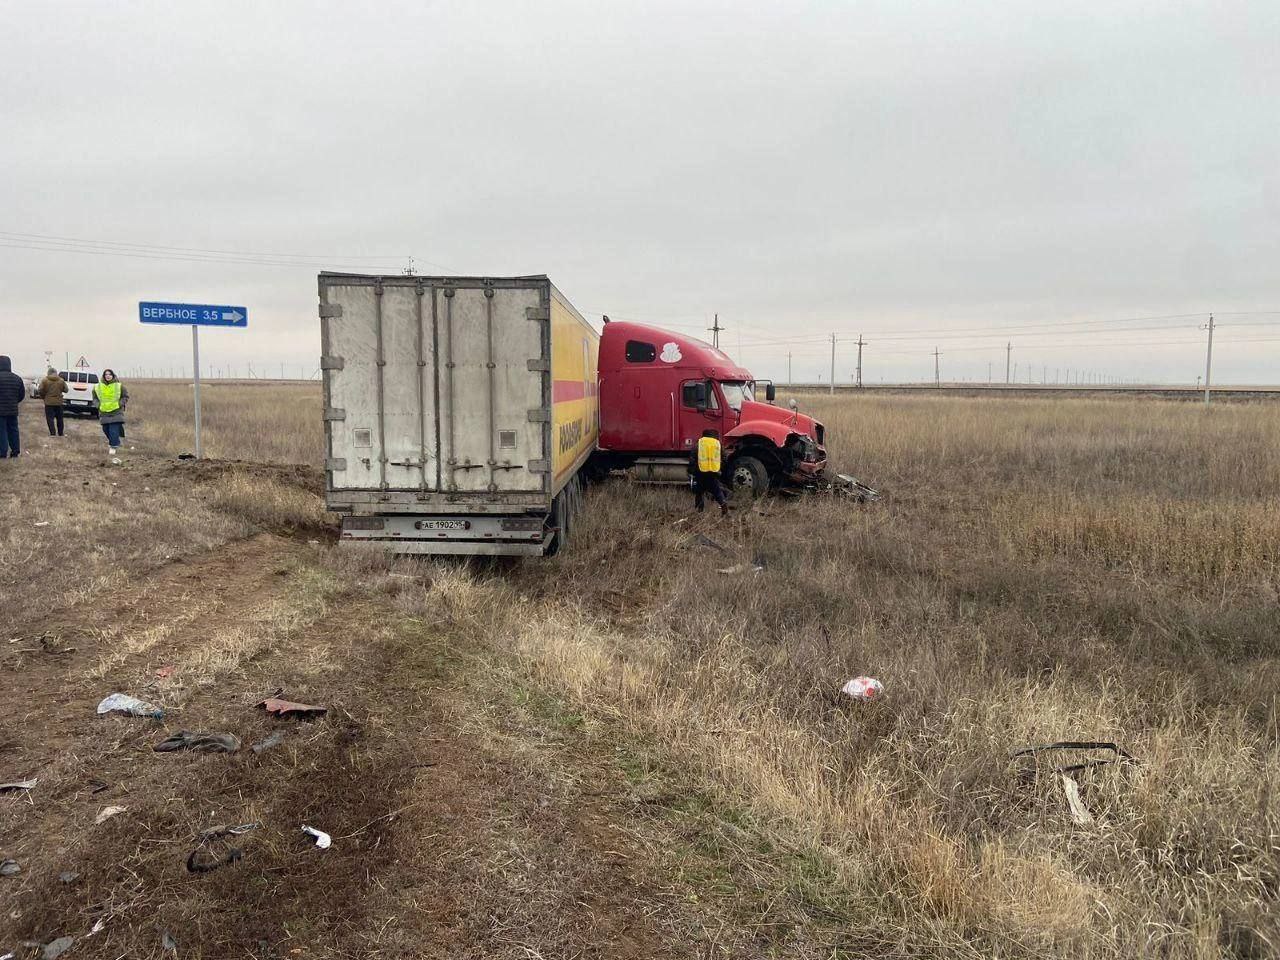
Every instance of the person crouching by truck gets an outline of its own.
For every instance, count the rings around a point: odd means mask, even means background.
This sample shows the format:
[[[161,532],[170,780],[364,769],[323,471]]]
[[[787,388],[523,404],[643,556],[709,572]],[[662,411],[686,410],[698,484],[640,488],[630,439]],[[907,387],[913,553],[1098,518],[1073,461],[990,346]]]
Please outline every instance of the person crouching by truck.
[[[50,436],[64,437],[64,396],[68,388],[66,381],[59,376],[55,368],[49,367],[46,375],[36,388],[35,397],[43,400],[46,421]]]
[[[726,497],[720,481],[722,447],[717,431],[713,429],[706,429],[690,453],[689,471],[695,496],[695,509],[701,513],[705,506],[705,495],[709,493],[720,507],[722,516],[727,516],[728,512]]]
[[[124,438],[125,411],[129,398],[128,391],[118,379],[113,370],[108,368],[103,371],[99,383],[94,386],[94,394],[97,401],[100,423],[109,443],[109,455],[114,458]]]
[[[20,438],[18,416],[18,406],[26,397],[26,387],[22,378],[12,372],[10,357],[0,355],[0,458],[17,458],[20,453]]]

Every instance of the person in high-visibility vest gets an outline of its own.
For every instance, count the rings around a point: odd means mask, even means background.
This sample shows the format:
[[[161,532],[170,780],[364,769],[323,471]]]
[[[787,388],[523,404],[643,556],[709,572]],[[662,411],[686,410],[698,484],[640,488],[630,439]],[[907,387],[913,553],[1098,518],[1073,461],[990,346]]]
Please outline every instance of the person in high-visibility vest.
[[[689,465],[689,472],[695,497],[695,509],[700,512],[705,509],[705,496],[708,492],[720,506],[722,516],[727,516],[728,510],[726,496],[720,482],[720,475],[722,463],[722,447],[716,429],[706,429],[691,451]]]
[[[125,411],[129,398],[128,391],[118,379],[112,369],[104,369],[100,381],[95,385],[94,390],[101,427],[109,442],[109,455],[114,458],[124,438]]]

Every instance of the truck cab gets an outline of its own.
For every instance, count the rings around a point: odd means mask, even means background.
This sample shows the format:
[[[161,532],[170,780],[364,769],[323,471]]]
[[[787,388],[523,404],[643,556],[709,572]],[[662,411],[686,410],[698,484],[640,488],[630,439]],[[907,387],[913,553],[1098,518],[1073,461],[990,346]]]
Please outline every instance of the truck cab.
[[[599,375],[601,456],[609,467],[638,467],[642,477],[680,479],[691,449],[706,428],[719,432],[724,448],[725,478],[735,493],[758,497],[770,488],[787,485],[811,486],[821,482],[826,464],[823,425],[812,418],[773,404],[773,384],[759,381],[720,350],[700,340],[643,324],[615,321],[605,323],[600,345]]]

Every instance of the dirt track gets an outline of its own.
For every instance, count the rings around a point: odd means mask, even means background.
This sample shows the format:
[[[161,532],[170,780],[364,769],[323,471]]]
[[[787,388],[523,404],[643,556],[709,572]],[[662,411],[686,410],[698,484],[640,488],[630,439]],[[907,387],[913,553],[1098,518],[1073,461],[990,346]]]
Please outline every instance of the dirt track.
[[[0,798],[3,856],[18,860],[22,874],[2,881],[6,904],[0,947],[76,936],[75,956],[159,956],[166,930],[179,945],[179,956],[693,956],[680,906],[697,898],[678,881],[635,866],[649,859],[626,818],[626,784],[588,752],[570,751],[549,763],[531,763],[517,735],[504,751],[476,741],[457,721],[469,712],[461,675],[470,665],[442,638],[382,614],[377,600],[348,591],[320,563],[323,546],[264,534],[185,559],[38,623],[19,624],[4,655],[0,758],[4,779],[39,778],[37,789]],[[187,858],[205,827],[257,821],[262,825],[239,840],[241,861],[210,873],[188,873]],[[153,745],[178,729],[231,731],[246,747],[233,756],[155,753]],[[328,716],[313,722],[269,718],[253,704],[281,687],[291,698],[328,705]],[[99,699],[119,689],[165,706],[164,721],[95,715]],[[332,849],[318,851],[299,828],[312,823],[334,837]],[[247,746],[277,729],[285,742],[256,756]],[[99,825],[94,819],[108,805],[127,809]]]

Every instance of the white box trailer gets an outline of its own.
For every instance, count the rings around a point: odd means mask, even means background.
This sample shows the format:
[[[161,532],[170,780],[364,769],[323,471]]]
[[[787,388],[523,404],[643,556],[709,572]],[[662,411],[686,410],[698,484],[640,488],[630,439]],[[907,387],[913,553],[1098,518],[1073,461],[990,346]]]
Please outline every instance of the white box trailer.
[[[554,552],[564,542],[581,497],[581,470],[596,447],[599,423],[597,385],[599,335],[544,276],[506,278],[371,276],[329,273],[319,275],[325,438],[326,505],[342,516],[341,543],[376,543],[396,553],[534,555]]]

